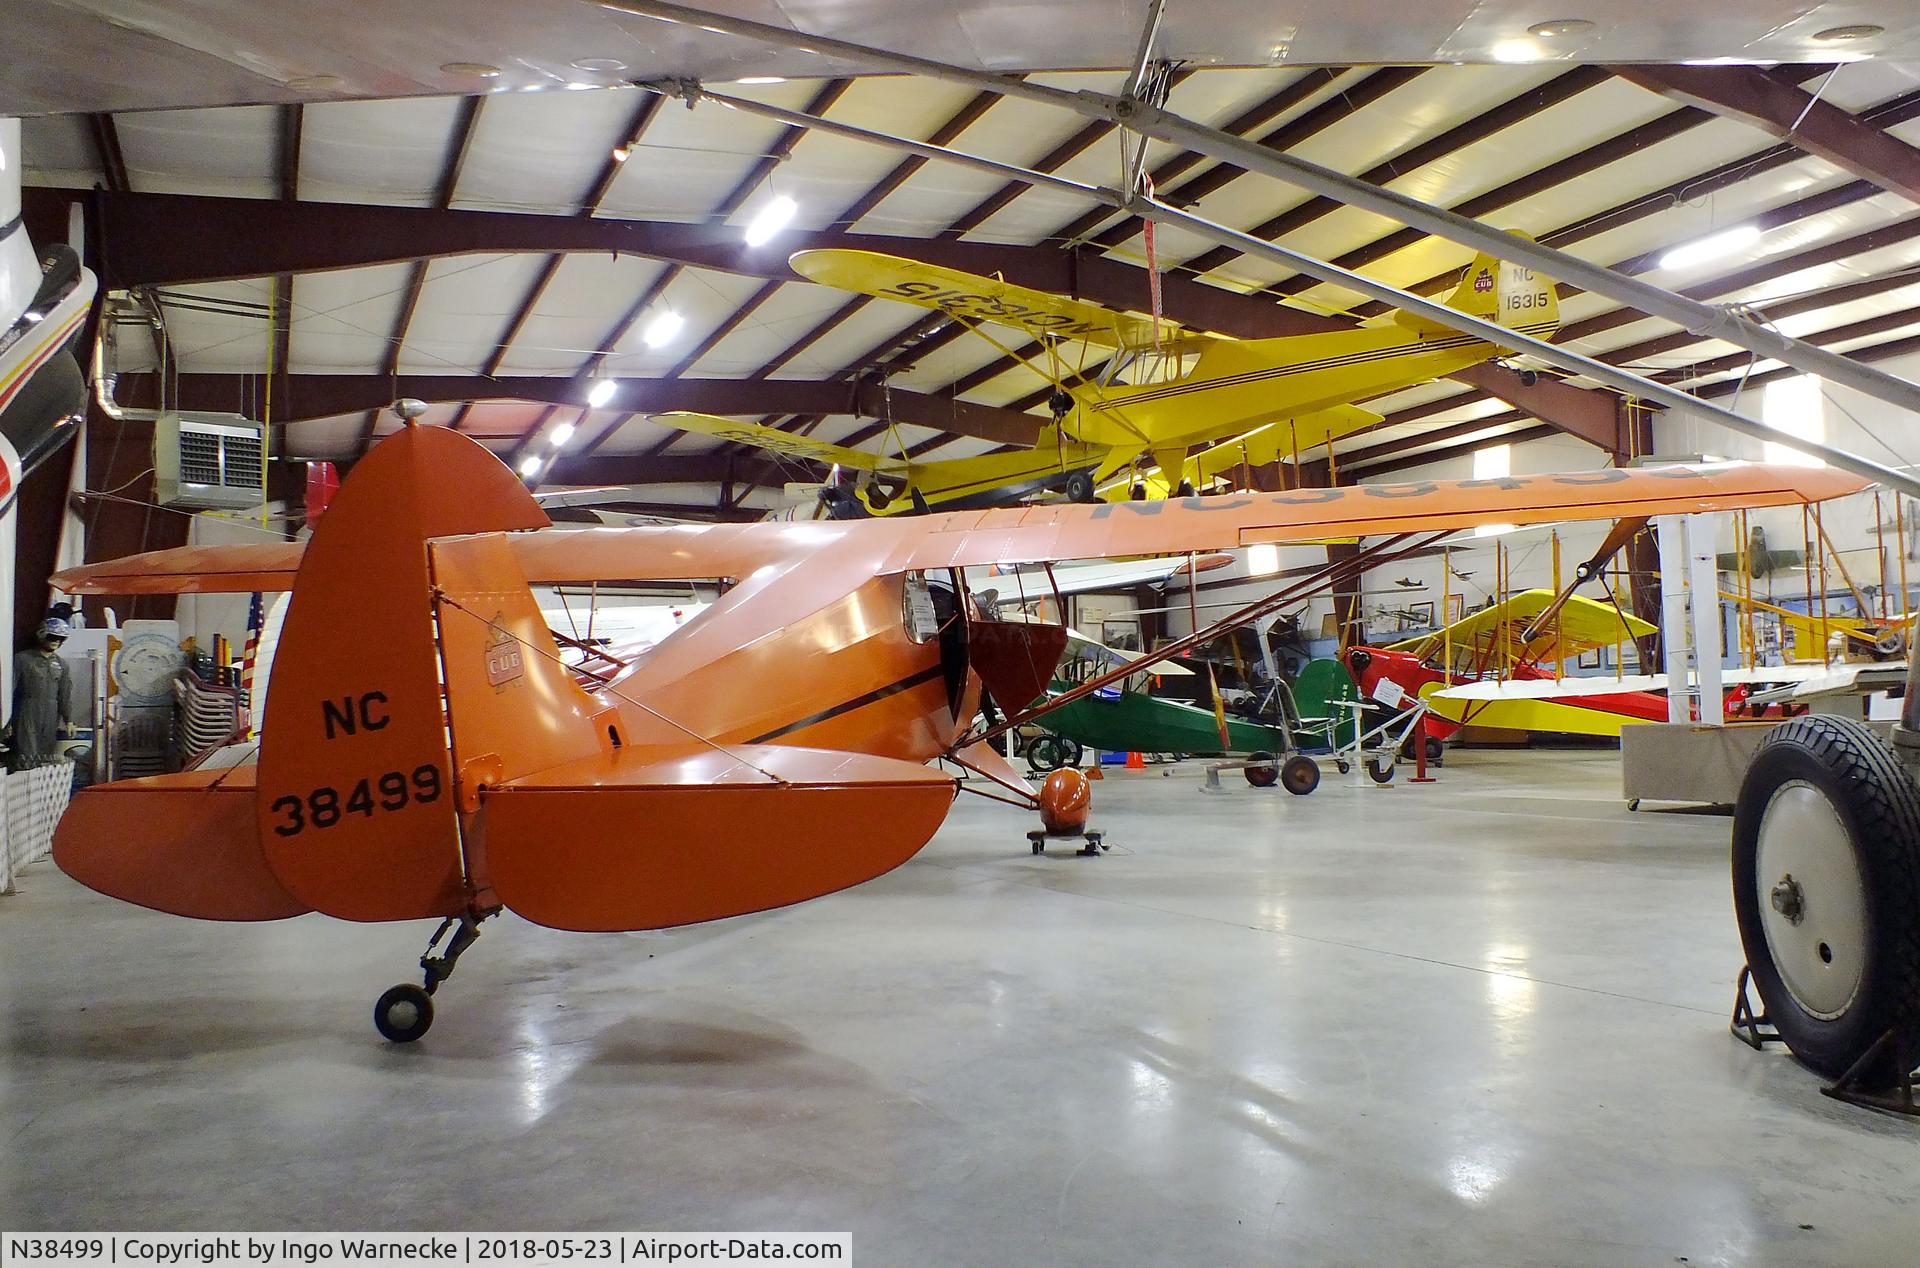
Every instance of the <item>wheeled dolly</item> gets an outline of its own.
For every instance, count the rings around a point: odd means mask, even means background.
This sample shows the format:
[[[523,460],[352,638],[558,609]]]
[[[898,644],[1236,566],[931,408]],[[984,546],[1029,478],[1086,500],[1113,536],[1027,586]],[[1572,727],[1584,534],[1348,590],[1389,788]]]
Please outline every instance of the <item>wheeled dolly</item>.
[[[1097,830],[1078,832],[1050,833],[1041,828],[1027,832],[1033,856],[1043,854],[1047,840],[1082,840],[1085,845],[1074,853],[1086,857],[1098,857],[1102,851],[1110,849],[1104,842],[1102,832]]]
[[[478,926],[499,909],[476,913],[470,911],[444,919],[429,941],[427,950],[420,959],[425,983],[421,986],[405,983],[391,987],[378,998],[374,1011],[374,1023],[381,1036],[393,1043],[410,1043],[422,1037],[431,1026],[434,1013],[432,998],[439,985],[451,975],[459,957],[479,936]],[[438,955],[435,946],[443,947]]]

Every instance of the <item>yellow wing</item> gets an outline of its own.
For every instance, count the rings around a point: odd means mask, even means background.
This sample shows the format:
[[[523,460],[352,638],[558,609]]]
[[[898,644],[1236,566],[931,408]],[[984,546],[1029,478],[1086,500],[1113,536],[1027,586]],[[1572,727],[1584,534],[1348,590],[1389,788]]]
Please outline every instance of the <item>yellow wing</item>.
[[[660,425],[766,450],[784,455],[857,470],[904,475],[910,466],[907,460],[856,450],[773,428],[691,411],[677,411],[650,415],[649,420]]]
[[[1291,460],[1295,454],[1310,455],[1326,443],[1384,423],[1384,417],[1354,405],[1341,405],[1319,411],[1298,419],[1268,424],[1249,433],[1207,448],[1190,458],[1188,477],[1198,487],[1217,475],[1229,472],[1243,463],[1256,467],[1280,459]]]
[[[1553,591],[1534,588],[1454,622],[1448,629],[1390,645],[1387,650],[1411,652],[1424,658],[1448,642],[1457,649],[1479,648],[1491,643],[1496,663],[1519,661],[1562,662],[1585,651],[1657,633],[1655,625],[1620,612],[1611,605],[1580,596],[1570,598],[1553,621],[1530,642],[1520,641],[1527,624],[1553,603]]]
[[[1154,336],[1152,318],[1122,312],[997,280],[891,255],[846,249],[822,249],[797,252],[788,260],[795,273],[820,284],[944,312],[962,321],[990,323],[1014,328],[1035,336],[1045,335],[1117,349],[1153,346]],[[1192,336],[1173,323],[1161,321],[1161,343]]]

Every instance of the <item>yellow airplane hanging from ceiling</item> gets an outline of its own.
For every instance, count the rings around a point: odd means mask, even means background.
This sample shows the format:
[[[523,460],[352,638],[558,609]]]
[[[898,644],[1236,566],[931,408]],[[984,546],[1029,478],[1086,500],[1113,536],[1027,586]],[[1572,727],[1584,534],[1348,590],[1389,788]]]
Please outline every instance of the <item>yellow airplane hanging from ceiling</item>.
[[[1158,469],[1155,492],[1193,491],[1238,468],[1305,454],[1383,420],[1350,403],[1448,375],[1501,354],[1499,347],[1403,311],[1350,331],[1256,339],[1222,337],[956,270],[872,252],[827,249],[798,252],[789,261],[797,274],[824,285],[943,312],[1056,383],[1054,422],[1044,425],[1034,447],[931,462],[858,450],[776,429],[688,411],[652,415],[657,423],[855,472],[839,512],[887,514],[919,509],[963,509],[1014,502],[1051,489],[1082,503],[1132,468],[1134,479],[1120,479],[1112,497],[1144,496],[1146,460]],[[1482,253],[1467,266],[1447,305],[1527,334],[1544,335],[1558,328],[1558,303],[1551,279]],[[1021,356],[988,329],[1007,328],[1041,339],[1042,360]],[[1084,358],[1097,349],[1111,354],[1095,375],[1079,379],[1066,359],[1070,349]]]

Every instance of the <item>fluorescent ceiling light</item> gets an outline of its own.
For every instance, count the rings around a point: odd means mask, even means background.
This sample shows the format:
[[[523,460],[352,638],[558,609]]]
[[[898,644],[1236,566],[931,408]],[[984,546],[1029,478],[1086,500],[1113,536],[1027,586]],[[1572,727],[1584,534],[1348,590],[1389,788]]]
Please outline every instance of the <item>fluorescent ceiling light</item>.
[[[597,409],[605,407],[616,395],[618,388],[617,382],[611,379],[601,378],[594,380],[587,393],[586,402],[590,408]]]
[[[642,338],[647,347],[655,349],[664,347],[676,337],[685,324],[683,317],[671,309],[661,309],[643,329]]]
[[[1682,268],[1732,254],[1751,245],[1761,237],[1761,229],[1756,225],[1746,223],[1675,247],[1663,254],[1659,260],[1659,268]]]
[[[561,447],[567,444],[576,432],[576,425],[571,422],[563,422],[550,430],[548,438],[549,444],[555,447]]]
[[[1494,60],[1504,63],[1524,63],[1544,60],[1542,47],[1535,40],[1522,38],[1512,38],[1499,41],[1492,46],[1490,53]]]
[[[784,195],[778,195],[768,201],[752,219],[745,231],[745,240],[748,246],[757,247],[766,244],[792,221],[798,210],[797,203],[791,198]]]
[[[519,474],[524,478],[531,478],[540,472],[542,465],[542,459],[536,455],[529,455],[520,462],[518,466]]]
[[[763,76],[752,76],[741,78],[735,82],[741,85],[767,85],[778,84],[786,82],[785,78],[781,76],[767,75]]]

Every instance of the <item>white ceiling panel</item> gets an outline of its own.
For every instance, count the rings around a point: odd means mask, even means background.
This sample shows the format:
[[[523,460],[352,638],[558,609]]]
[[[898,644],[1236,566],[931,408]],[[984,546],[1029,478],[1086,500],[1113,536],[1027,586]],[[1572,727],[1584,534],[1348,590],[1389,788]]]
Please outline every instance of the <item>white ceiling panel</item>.
[[[278,113],[274,108],[253,107],[138,114],[118,119],[116,127],[131,186],[137,191],[243,197],[277,197]]]
[[[455,207],[520,211],[574,212],[588,192],[615,147],[626,139],[627,124],[646,97],[638,92],[557,92],[491,94],[481,110],[453,203]]]
[[[628,309],[660,277],[664,267],[659,262],[635,257],[576,254],[566,256],[536,309],[510,347],[501,367],[505,373],[568,373],[584,365]]]
[[[391,348],[392,334],[408,283],[411,267],[403,264],[302,275],[294,284],[290,360],[293,373],[379,372]]]
[[[336,103],[306,109],[301,126],[299,184],[301,198],[320,201],[379,203],[406,206],[430,206],[446,162],[460,104],[458,98],[424,98],[405,101]]]

